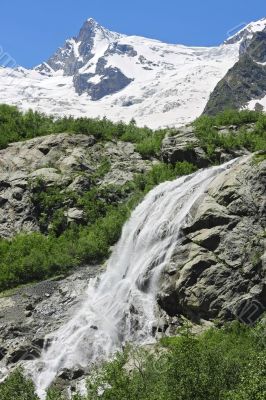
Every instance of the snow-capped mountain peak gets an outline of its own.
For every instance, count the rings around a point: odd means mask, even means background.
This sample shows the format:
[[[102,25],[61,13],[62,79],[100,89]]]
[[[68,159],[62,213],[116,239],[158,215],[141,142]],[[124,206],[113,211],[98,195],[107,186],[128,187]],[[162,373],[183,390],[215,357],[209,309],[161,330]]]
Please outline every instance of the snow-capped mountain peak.
[[[133,118],[141,125],[147,125],[154,128],[169,126],[179,126],[190,122],[202,113],[210,95],[218,83],[239,59],[239,52],[245,32],[252,34],[265,29],[266,19],[250,24],[227,42],[217,47],[188,47],[183,45],[167,44],[157,40],[136,36],[128,36],[108,30],[91,18],[85,21],[78,34],[69,39],[47,60],[33,70],[0,70],[0,101],[15,104],[24,109],[31,108],[56,115],[69,114],[77,116],[106,117],[116,121],[121,120],[128,121]],[[7,75],[12,76],[13,84],[7,84]]]
[[[87,19],[81,28],[77,37],[73,37],[67,40],[64,45],[57,50],[48,60],[35,68],[38,71],[49,76],[60,73],[67,76],[74,76],[80,69],[85,67],[90,59],[91,59],[100,51],[108,48],[109,44],[123,36],[117,33],[110,31],[102,26],[92,18]]]
[[[90,39],[99,35],[111,41],[119,38],[123,36],[124,35],[114,32],[113,32],[105,28],[92,18],[88,18],[84,23],[81,29],[77,38],[77,40],[82,41],[90,40]]]
[[[245,26],[235,34],[227,39],[225,42],[227,44],[240,43],[244,41],[242,40],[251,40],[253,37],[255,33],[263,31],[266,27],[266,17],[256,21],[254,21]]]

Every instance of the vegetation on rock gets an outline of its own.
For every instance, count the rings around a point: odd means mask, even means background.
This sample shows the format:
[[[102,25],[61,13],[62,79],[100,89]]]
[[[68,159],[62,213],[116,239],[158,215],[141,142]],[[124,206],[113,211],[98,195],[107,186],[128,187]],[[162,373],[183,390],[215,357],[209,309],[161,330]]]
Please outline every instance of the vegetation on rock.
[[[174,164],[160,163],[154,164],[151,171],[135,176],[134,180],[121,187],[112,185],[98,186],[97,181],[108,173],[110,165],[108,160],[104,160],[96,172],[89,177],[90,181],[89,189],[79,193],[69,190],[62,190],[58,184],[46,186],[41,179],[33,180],[31,190],[35,217],[38,221],[41,232],[28,234],[22,232],[11,240],[0,239],[0,291],[69,271],[71,267],[92,263],[102,262],[109,255],[109,249],[119,238],[123,224],[129,216],[131,211],[149,190],[160,183],[195,171],[196,167],[192,164],[185,161]],[[121,140],[133,142],[144,158],[149,158],[158,154],[166,131],[154,132],[147,128],[138,128],[133,120],[129,125],[122,123],[113,123],[105,119],[98,119],[65,117],[57,119],[32,111],[22,113],[15,107],[0,104],[0,147],[4,148],[9,143],[19,140],[25,140],[43,135],[65,131],[93,135],[100,141]],[[218,148],[229,152],[233,149],[245,148],[251,151],[266,149],[266,116],[260,112],[242,111],[227,111],[214,117],[203,116],[195,121],[196,134],[203,149],[205,149],[213,162],[217,162],[215,152]],[[82,212],[82,217],[79,222],[69,220],[67,213],[71,208]],[[229,129],[232,125],[237,127],[237,131],[221,132],[221,126]]]
[[[20,234],[10,240],[0,239],[0,290],[6,290],[18,285],[47,278],[54,275],[69,272],[71,268],[88,263],[101,263],[109,254],[109,248],[119,239],[123,225],[128,218],[132,210],[149,190],[163,181],[174,179],[178,176],[188,174],[196,170],[195,166],[185,162],[174,165],[156,164],[147,174],[136,175],[134,181],[120,187],[113,186],[95,187],[81,195],[73,192],[62,193],[58,187],[54,186],[46,188],[41,180],[37,180],[34,187],[32,200],[35,207],[36,216],[40,222],[42,233]],[[68,206],[78,207],[84,211],[84,222],[80,225],[74,223],[68,224],[64,212]]]
[[[225,151],[230,151],[243,148],[252,152],[266,149],[266,115],[260,112],[244,110],[242,111],[227,110],[214,116],[209,116],[203,115],[194,122],[198,138],[202,147],[207,153],[210,156],[214,156],[216,150],[221,149]],[[221,131],[221,127],[228,128],[227,132]]]
[[[87,396],[74,395],[71,400],[114,400],[219,400],[264,400],[266,395],[266,366],[265,325],[259,324],[255,327],[248,327],[236,322],[226,325],[221,329],[213,328],[198,336],[192,335],[189,328],[185,326],[176,337],[162,339],[161,344],[151,351],[141,348],[126,347],[123,353],[118,353],[113,361],[105,363],[91,374],[87,383]],[[36,400],[32,384],[18,370],[8,378],[0,387],[0,399]],[[63,394],[54,388],[47,394],[47,400],[64,400]]]
[[[122,122],[114,123],[105,118],[101,119],[64,117],[57,118],[30,110],[25,113],[19,111],[17,107],[3,104],[0,107],[0,149],[6,148],[9,143],[26,140],[41,136],[65,132],[93,135],[98,140],[110,140],[117,139],[137,144],[138,150],[144,156],[150,157],[155,155],[160,149],[161,142],[166,133],[166,130],[153,131],[147,127],[141,128],[137,127],[133,119],[128,125]]]

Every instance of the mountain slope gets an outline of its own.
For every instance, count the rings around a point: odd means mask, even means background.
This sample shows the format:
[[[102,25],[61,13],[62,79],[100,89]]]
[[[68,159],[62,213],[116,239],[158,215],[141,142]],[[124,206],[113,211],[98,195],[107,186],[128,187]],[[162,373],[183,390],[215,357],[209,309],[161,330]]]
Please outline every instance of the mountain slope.
[[[211,94],[208,102],[203,113],[214,115],[218,112],[229,108],[238,109],[248,106],[251,110],[258,106],[256,104],[262,102],[260,109],[266,105],[265,99],[266,97],[266,18],[251,25],[232,38],[228,40],[228,43],[239,43],[240,47],[240,57],[238,62],[232,67],[221,81],[217,85]]]
[[[147,125],[153,128],[170,125],[182,125],[191,121],[201,114],[210,94],[218,83],[239,58],[239,42],[224,44],[218,47],[206,48],[167,44],[155,40],[134,36],[127,36],[109,31],[90,18],[84,24],[77,37],[71,38],[47,61],[32,70],[21,68],[14,70],[0,68],[0,102],[18,105],[22,109],[31,108],[53,114],[71,114],[77,116],[107,117],[113,120],[128,121],[134,117],[139,125]]]

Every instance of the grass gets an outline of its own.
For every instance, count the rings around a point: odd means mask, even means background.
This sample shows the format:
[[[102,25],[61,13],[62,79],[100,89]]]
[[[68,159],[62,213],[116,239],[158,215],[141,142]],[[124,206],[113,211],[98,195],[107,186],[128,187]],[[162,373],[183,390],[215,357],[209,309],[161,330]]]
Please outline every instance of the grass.
[[[252,160],[254,165],[257,165],[266,160],[266,151],[263,153],[256,154],[253,156],[253,160]]]

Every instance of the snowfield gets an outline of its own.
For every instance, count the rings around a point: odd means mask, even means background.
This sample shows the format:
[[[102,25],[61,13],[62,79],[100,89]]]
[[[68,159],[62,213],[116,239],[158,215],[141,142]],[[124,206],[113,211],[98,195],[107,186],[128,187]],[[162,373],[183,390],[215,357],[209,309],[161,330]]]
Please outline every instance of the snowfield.
[[[236,40],[230,39],[231,43],[225,43],[218,47],[190,47],[168,44],[158,41],[136,36],[127,36],[108,31],[91,19],[85,22],[90,25],[92,32],[90,39],[92,43],[91,57],[88,62],[83,62],[84,57],[80,52],[80,48],[85,44],[78,38],[69,39],[63,47],[56,52],[60,55],[60,61],[56,61],[58,69],[53,68],[49,65],[49,61],[31,70],[20,67],[14,70],[6,68],[0,68],[0,102],[15,105],[24,110],[31,108],[48,114],[97,117],[105,116],[114,121],[122,120],[127,122],[134,118],[139,126],[147,125],[152,128],[180,126],[190,122],[201,114],[208,100],[210,94],[227,72],[239,59],[239,48],[243,37],[243,33],[235,35]],[[80,95],[76,92],[73,82],[73,75],[65,74],[64,63],[69,61],[70,56],[77,63],[83,64],[78,71],[79,74],[88,74],[87,82],[96,85],[108,78],[97,72],[99,61],[104,60],[104,68],[112,67],[119,70],[132,81],[123,89],[96,101],[92,101],[90,95],[85,92]],[[266,19],[259,23],[255,23],[254,31],[266,26]],[[247,28],[250,35],[253,25],[251,24]]]

